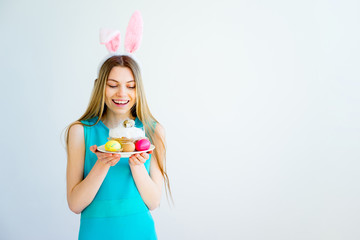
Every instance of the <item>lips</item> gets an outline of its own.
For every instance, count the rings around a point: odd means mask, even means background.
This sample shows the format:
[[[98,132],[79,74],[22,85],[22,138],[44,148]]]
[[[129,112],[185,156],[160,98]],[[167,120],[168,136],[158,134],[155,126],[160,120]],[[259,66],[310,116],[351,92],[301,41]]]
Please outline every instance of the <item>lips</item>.
[[[112,100],[115,105],[120,106],[124,106],[129,103],[129,100],[113,100],[115,99]]]

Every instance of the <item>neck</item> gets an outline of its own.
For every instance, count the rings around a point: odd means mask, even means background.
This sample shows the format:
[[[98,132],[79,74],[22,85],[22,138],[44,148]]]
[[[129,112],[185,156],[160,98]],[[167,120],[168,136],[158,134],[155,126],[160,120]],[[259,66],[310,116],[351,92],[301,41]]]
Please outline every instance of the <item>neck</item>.
[[[130,114],[124,114],[118,115],[111,112],[107,112],[102,116],[101,121],[109,128],[113,128],[119,125],[119,123],[127,119],[130,119],[135,120],[135,118]]]

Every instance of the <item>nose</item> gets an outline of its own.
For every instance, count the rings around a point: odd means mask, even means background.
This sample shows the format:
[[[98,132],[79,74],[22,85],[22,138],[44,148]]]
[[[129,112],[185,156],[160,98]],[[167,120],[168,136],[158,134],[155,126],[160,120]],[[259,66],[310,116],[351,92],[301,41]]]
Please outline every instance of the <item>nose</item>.
[[[126,95],[126,86],[124,86],[120,85],[118,90],[116,94],[118,95],[116,96],[121,96]]]

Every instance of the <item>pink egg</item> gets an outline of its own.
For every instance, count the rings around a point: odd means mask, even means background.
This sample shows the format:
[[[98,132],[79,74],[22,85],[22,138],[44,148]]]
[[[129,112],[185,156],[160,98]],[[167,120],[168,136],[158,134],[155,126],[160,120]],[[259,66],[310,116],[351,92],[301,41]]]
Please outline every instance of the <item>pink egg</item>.
[[[138,151],[144,151],[149,149],[151,144],[149,140],[147,139],[141,139],[137,141],[136,141],[135,145],[135,149]]]

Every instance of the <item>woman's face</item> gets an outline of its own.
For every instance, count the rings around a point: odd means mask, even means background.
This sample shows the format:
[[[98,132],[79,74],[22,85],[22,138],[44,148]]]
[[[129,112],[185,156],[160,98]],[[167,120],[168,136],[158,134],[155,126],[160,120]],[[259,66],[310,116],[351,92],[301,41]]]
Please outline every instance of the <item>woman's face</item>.
[[[112,111],[116,115],[126,115],[126,117],[130,117],[131,113],[130,111],[132,107],[136,102],[136,86],[135,79],[130,68],[117,66],[112,68],[109,75],[106,85],[105,94],[105,102],[107,106],[108,110]]]

